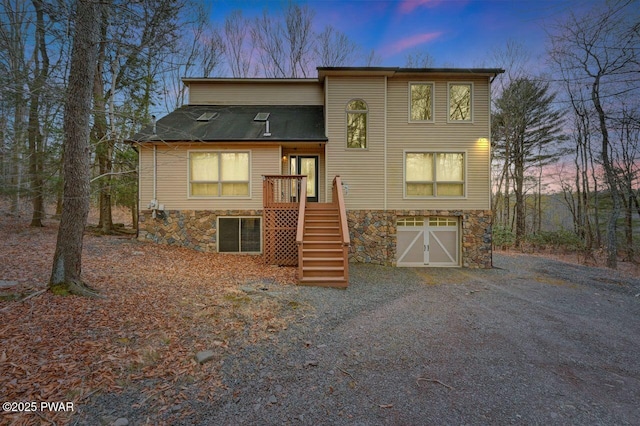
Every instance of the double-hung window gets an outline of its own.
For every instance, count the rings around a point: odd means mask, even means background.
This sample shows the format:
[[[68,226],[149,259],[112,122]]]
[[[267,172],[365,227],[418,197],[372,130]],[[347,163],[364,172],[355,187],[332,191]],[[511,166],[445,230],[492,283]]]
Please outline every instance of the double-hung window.
[[[368,107],[366,102],[360,99],[356,99],[347,103],[346,111],[347,127],[347,148],[358,148],[363,149],[367,148],[367,125]]]
[[[449,109],[449,113],[448,117],[450,122],[472,122],[472,99],[473,85],[470,83],[449,83],[448,87]]]
[[[433,122],[434,100],[433,94],[434,90],[434,86],[433,83],[426,83],[421,82],[417,83],[409,83],[410,113],[410,122]]]
[[[463,197],[465,193],[465,155],[461,152],[405,152],[405,197],[410,198],[445,197]]]
[[[191,151],[189,155],[189,195],[193,197],[249,197],[249,168],[250,160],[249,152],[237,152],[215,151],[201,152]]]

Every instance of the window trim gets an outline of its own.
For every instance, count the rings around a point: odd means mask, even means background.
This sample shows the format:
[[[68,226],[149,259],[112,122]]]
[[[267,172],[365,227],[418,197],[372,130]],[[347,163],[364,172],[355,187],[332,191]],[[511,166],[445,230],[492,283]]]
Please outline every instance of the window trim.
[[[263,239],[264,229],[264,222],[262,216],[256,216],[242,215],[240,216],[217,216],[216,221],[216,252],[218,253],[240,255],[259,255],[263,253],[264,249],[264,243]],[[220,219],[230,219],[228,218],[239,219],[259,219],[260,227],[260,251],[256,252],[255,251],[249,252],[237,251],[239,252],[220,252]]]
[[[252,199],[252,150],[238,150],[220,149],[216,150],[206,149],[194,149],[192,150],[187,150],[187,199],[204,200],[245,200]],[[225,153],[248,153],[248,181],[245,181],[248,185],[248,194],[240,196],[225,196],[221,195],[216,196],[200,195],[191,195],[191,153],[214,153],[218,154]],[[221,185],[223,181],[219,179],[218,183],[220,195],[222,193]],[[243,181],[226,181],[226,183],[246,183]],[[219,160],[219,168],[221,164]]]
[[[408,81],[408,122],[411,123],[426,124],[430,124],[435,123],[435,82],[431,81]],[[431,119],[427,120],[412,120],[412,95],[411,90],[413,85],[420,85],[418,84],[431,85]]]
[[[351,150],[355,150],[364,151],[369,149],[369,110],[368,103],[364,99],[360,98],[352,98],[347,101],[344,109],[345,115],[345,149],[350,151]],[[348,117],[350,113],[365,114],[365,148],[353,147],[349,147],[348,142],[349,140]],[[349,110],[348,108],[349,104],[354,101],[362,101],[366,106],[366,110]]]
[[[467,171],[468,163],[468,154],[467,150],[421,150],[405,149],[403,152],[403,179],[402,183],[403,187],[403,199],[412,200],[425,200],[423,199],[434,200],[441,199],[458,200],[467,199],[468,175]],[[434,162],[434,179],[433,183],[434,187],[434,195],[416,196],[407,194],[406,164],[407,154],[412,154],[415,153],[421,153],[433,154]],[[463,181],[446,181],[438,182],[437,177],[436,159],[438,154],[445,154],[449,153],[463,154]],[[458,196],[444,195],[437,195],[437,187],[438,183],[454,183],[458,184],[462,183],[463,187],[463,194]]]
[[[447,107],[446,114],[448,123],[473,123],[475,110],[474,105],[474,82],[468,81],[457,81],[453,82],[447,82]],[[457,120],[451,119],[451,104],[450,93],[452,85],[470,85],[470,118],[466,120]]]

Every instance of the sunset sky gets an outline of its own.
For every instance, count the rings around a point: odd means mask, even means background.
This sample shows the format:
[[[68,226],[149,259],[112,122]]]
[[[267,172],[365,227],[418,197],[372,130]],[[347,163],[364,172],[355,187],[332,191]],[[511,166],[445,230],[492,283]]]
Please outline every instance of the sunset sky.
[[[593,1],[577,0],[399,0],[308,0],[299,4],[306,4],[315,11],[319,32],[327,24],[331,24],[367,50],[374,49],[382,59],[381,66],[404,66],[406,54],[417,49],[428,52],[434,58],[436,67],[493,67],[486,54],[493,49],[502,47],[510,39],[524,44],[530,51],[534,60],[544,53],[546,38],[545,27],[572,10],[575,11]],[[231,10],[241,9],[244,16],[251,17],[259,15],[266,8],[270,11],[278,12],[286,2],[280,0],[244,1],[218,0],[211,3],[211,18],[220,25]]]

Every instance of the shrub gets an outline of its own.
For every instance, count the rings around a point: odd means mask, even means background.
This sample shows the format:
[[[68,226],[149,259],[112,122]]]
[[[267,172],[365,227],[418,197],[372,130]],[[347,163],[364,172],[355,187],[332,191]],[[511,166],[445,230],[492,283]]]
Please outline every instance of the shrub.
[[[509,229],[505,227],[501,226],[494,227],[492,232],[492,236],[494,247],[509,248],[513,246],[515,242],[515,234]]]
[[[545,231],[534,234],[530,234],[526,236],[526,241],[530,243],[535,247],[539,249],[552,248],[562,250],[574,251],[581,250],[584,248],[583,242],[578,235],[573,232],[562,229],[555,231]]]

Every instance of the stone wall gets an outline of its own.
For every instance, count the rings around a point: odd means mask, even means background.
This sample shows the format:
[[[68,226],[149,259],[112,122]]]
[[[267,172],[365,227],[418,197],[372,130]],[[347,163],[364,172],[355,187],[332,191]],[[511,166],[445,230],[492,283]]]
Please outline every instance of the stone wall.
[[[392,211],[348,210],[347,217],[351,240],[350,255],[350,262],[372,263],[391,266],[396,264],[396,222],[399,217],[418,216],[427,217],[431,216],[456,217],[461,218],[461,266],[471,268],[492,268],[491,234],[492,214],[487,210],[466,210],[462,211],[436,210],[398,210]],[[215,252],[217,248],[217,216],[262,216],[262,210],[187,211],[166,211],[163,218],[152,218],[152,211],[140,211],[139,240],[186,247],[201,251]]]
[[[262,210],[231,210],[209,211],[168,211],[162,212],[162,217],[153,218],[151,210],[142,210],[140,214],[138,239],[142,241],[150,241],[160,244],[174,245],[186,247],[200,251],[211,252],[217,251],[217,216],[262,216]]]
[[[461,217],[461,265],[470,268],[492,268],[491,234],[492,214],[487,210],[458,211],[440,210],[402,210],[388,211],[348,210],[347,217],[351,237],[350,261],[389,265],[396,265],[396,222],[399,217],[420,216],[427,217],[431,216],[452,217]]]

